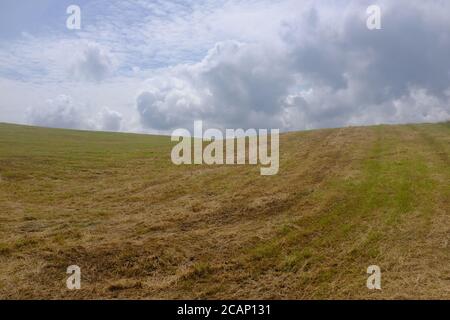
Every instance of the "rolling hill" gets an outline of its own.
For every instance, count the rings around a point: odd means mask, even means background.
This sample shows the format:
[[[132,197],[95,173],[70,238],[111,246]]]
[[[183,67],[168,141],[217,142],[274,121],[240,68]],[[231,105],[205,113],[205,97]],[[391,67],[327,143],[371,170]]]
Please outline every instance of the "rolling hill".
[[[285,133],[280,136],[280,170],[276,176],[260,176],[259,166],[243,165],[239,166],[173,165],[170,159],[172,144],[169,137],[159,136],[50,129],[6,124],[0,124],[0,299],[47,298],[78,299],[109,298],[276,299],[373,299],[450,298],[450,123],[439,124],[357,127]],[[66,288],[66,267],[77,264],[81,269],[81,289],[70,291]],[[368,290],[366,268],[371,265],[379,265],[382,273],[382,290]]]

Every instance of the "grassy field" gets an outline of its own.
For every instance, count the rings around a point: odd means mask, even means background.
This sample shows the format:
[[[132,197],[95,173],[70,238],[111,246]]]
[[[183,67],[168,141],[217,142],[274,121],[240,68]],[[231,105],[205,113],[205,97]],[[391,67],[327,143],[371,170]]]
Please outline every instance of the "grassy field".
[[[260,176],[259,166],[176,166],[171,163],[170,152],[173,145],[168,137],[64,130],[0,124],[0,298],[58,298],[69,299],[120,298],[157,299],[161,298],[336,299],[386,299],[427,298],[450,299],[450,124],[434,124],[343,128],[283,134],[280,139],[280,172],[274,176]],[[82,290],[69,291],[66,287],[66,267],[73,264],[81,266]],[[382,272],[382,290],[368,290],[366,269],[371,264],[379,265]]]

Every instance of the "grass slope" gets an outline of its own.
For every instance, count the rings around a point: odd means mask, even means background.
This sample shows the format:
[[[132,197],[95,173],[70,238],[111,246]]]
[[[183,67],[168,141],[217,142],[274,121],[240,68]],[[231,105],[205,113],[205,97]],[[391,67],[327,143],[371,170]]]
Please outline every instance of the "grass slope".
[[[283,134],[280,143],[280,170],[277,176],[259,176],[259,166],[174,166],[170,160],[171,143],[169,137],[62,130],[0,124],[0,298],[275,298],[304,299],[327,298],[450,298],[450,202],[450,124],[434,124],[334,129]],[[66,267],[73,264],[80,265],[82,273],[82,290],[69,291],[65,286]],[[367,266],[377,264],[382,269],[382,291],[371,291],[366,288]]]

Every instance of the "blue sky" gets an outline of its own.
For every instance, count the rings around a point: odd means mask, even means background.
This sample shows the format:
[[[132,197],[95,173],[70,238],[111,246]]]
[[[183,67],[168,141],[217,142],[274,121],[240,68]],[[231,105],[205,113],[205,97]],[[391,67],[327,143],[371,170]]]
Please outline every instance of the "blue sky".
[[[450,116],[450,3],[446,1],[428,1],[426,5],[419,1],[307,1],[293,0],[145,1],[1,0],[0,8],[0,121],[82,129],[166,133],[178,127],[188,127],[196,120],[203,120],[207,126],[235,128],[239,127],[274,128],[293,130],[365,124],[446,121]],[[366,7],[375,3],[382,8],[382,30],[368,30],[366,26]],[[67,8],[71,3],[81,7],[81,30],[66,29]]]

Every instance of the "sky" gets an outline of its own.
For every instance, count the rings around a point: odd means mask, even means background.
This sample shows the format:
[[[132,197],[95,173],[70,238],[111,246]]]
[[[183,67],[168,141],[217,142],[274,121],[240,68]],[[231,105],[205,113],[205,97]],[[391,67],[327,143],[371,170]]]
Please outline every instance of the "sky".
[[[178,128],[192,128],[194,120],[203,120],[205,127],[223,128],[276,128],[285,131],[386,123],[440,122],[450,120],[450,0],[345,1],[257,0],[136,1],[76,0],[1,0],[0,5],[0,121],[62,128],[167,134]],[[381,29],[367,29],[367,7],[375,4],[381,8]],[[70,15],[66,11],[69,5],[79,5],[81,22],[79,31],[67,28],[66,22]]]

